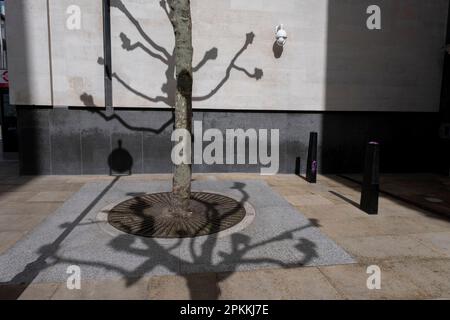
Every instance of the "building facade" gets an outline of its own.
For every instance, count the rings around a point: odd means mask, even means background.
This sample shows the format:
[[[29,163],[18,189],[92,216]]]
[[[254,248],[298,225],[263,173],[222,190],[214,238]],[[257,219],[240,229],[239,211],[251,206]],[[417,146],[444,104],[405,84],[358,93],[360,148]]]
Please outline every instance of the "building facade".
[[[360,172],[363,163],[365,143],[375,140],[381,144],[381,170],[385,172],[449,171],[446,126],[448,121],[446,63],[448,0],[422,1],[418,0],[378,1],[354,0],[245,0],[192,1],[194,60],[194,120],[202,121],[204,128],[280,129],[280,173],[294,173],[299,160],[304,172],[309,133],[315,130],[319,135],[319,170],[325,173]],[[174,36],[164,1],[132,0],[93,1],[89,0],[16,0],[6,2],[6,23],[11,104],[17,108],[21,172],[25,174],[106,174],[110,172],[110,156],[119,148],[132,158],[132,173],[157,173],[172,172],[171,151],[172,113],[174,86]],[[194,165],[195,172],[259,171],[259,165],[216,165]],[[275,27],[281,24],[287,32],[287,43],[281,48],[275,42]]]

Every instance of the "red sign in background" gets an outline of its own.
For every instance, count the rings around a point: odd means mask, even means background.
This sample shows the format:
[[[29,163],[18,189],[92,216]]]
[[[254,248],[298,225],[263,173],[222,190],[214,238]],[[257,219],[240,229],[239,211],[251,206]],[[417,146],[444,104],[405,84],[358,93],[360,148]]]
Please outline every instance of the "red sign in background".
[[[8,71],[6,70],[0,70],[0,88],[8,88],[9,86]]]

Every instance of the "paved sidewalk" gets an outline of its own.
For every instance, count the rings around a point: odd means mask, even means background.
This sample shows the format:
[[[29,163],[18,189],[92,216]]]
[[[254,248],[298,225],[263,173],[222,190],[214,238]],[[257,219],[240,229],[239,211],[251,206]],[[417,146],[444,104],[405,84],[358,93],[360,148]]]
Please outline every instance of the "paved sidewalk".
[[[105,222],[97,219],[103,208],[136,194],[163,192],[170,190],[171,185],[168,181],[154,182],[144,182],[115,180],[113,184],[94,182],[88,183],[59,209],[13,247],[0,257],[0,265],[4,266],[0,273],[0,282],[14,284],[58,281],[63,283],[67,278],[66,270],[73,264],[81,267],[84,280],[119,279],[125,277],[138,277],[173,274],[182,274],[239,271],[272,268],[286,268],[298,266],[316,266],[346,264],[356,262],[344,250],[327,237],[316,227],[314,219],[307,219],[262,181],[249,180],[229,181],[193,181],[192,190],[206,190],[225,194],[250,207],[252,212],[251,221],[236,225],[234,232],[230,235],[231,230],[195,238],[175,239],[155,239],[138,237],[120,232]]]
[[[355,264],[227,272],[213,272],[193,274],[186,276],[173,275],[96,281],[92,280],[82,281],[81,290],[68,290],[65,283],[35,283],[25,286],[0,286],[0,298],[14,298],[20,293],[19,299],[187,299],[192,298],[217,299],[425,299],[450,298],[450,221],[446,217],[434,214],[384,195],[380,198],[379,216],[368,216],[355,206],[360,197],[358,184],[333,176],[319,176],[317,185],[307,184],[304,179],[293,175],[261,176],[256,174],[202,174],[193,176],[197,181],[210,180],[265,180],[272,190],[280,195],[305,216],[316,221],[319,229],[355,258]],[[68,199],[89,182],[110,182],[113,178],[101,176],[57,176],[19,177],[13,164],[0,164],[0,255],[49,217]],[[381,290],[368,290],[366,286],[368,265],[378,264],[382,273]],[[125,182],[140,181],[170,181],[170,175],[136,175],[122,178]],[[439,177],[447,187],[450,182],[448,178]]]
[[[434,213],[446,215],[450,218],[450,178],[431,174],[385,174],[381,176],[380,183],[382,187],[381,191],[390,196]],[[345,177],[358,182],[362,181],[361,175],[345,175]]]

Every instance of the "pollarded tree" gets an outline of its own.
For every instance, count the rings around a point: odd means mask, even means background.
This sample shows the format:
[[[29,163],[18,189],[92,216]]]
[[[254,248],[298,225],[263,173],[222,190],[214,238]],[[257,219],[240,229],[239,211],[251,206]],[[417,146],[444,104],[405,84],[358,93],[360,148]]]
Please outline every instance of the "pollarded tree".
[[[123,49],[130,51],[137,49],[143,50],[150,56],[167,65],[166,75],[167,81],[160,90],[166,95],[151,97],[130,86],[119,74],[113,72],[110,76],[126,89],[142,98],[155,103],[162,102],[173,108],[174,129],[180,129],[187,133],[190,139],[192,124],[192,101],[202,101],[210,98],[220,90],[230,77],[232,70],[242,72],[250,78],[258,80],[262,78],[264,72],[256,67],[252,73],[235,63],[239,57],[253,41],[255,36],[253,32],[247,33],[244,44],[233,57],[226,68],[224,75],[218,83],[209,93],[199,96],[192,97],[193,74],[205,65],[207,61],[216,59],[218,52],[217,47],[207,51],[201,61],[194,68],[192,64],[193,56],[191,12],[190,7],[190,0],[160,0],[160,4],[172,24],[175,38],[175,45],[172,53],[156,43],[148,36],[139,22],[126,7],[121,0],[111,0],[111,6],[121,11],[135,27],[150,48],[140,42],[133,42],[127,35],[121,32],[120,37]],[[191,216],[192,212],[191,181],[192,171],[191,164],[184,162],[174,164],[173,185],[170,200],[169,210],[174,218],[183,218]],[[128,128],[138,130],[144,130],[159,133],[168,126],[169,122],[165,123],[160,129],[137,128],[130,124],[125,123],[119,116],[115,115],[106,116],[99,112],[105,120],[117,119]],[[95,104],[91,95],[85,93],[79,98],[89,107]],[[150,229],[155,232],[153,226],[158,223],[147,221]],[[204,228],[198,225],[198,219],[192,222],[198,230]],[[103,58],[99,58],[98,63],[104,64]],[[187,143],[189,139],[182,139],[181,143]],[[227,215],[237,211],[234,207]],[[187,155],[179,155],[184,159],[188,158]],[[191,148],[180,148],[183,152]],[[202,201],[197,198],[195,200],[197,204]],[[180,228],[184,228],[185,224],[181,223]],[[219,210],[217,206],[213,210]],[[144,228],[145,223],[140,227]],[[196,230],[190,233],[195,234]]]
[[[192,26],[190,4],[190,0],[164,0],[160,2],[162,7],[165,8],[166,1],[169,6],[168,16],[172,24],[175,37],[175,43],[174,56],[175,64],[176,84],[174,105],[175,123],[175,129],[182,129],[187,131],[191,137],[192,119],[192,100],[193,72],[192,61],[193,57],[192,34]],[[174,168],[172,194],[172,213],[179,215],[190,215],[191,182],[192,168],[190,163],[183,163],[179,164],[174,164]],[[258,79],[262,78],[262,70],[255,68],[255,73],[251,74],[244,69],[235,65],[235,60],[247,47],[253,41],[254,33],[248,33],[246,37],[246,41],[244,46],[233,59],[227,69],[226,75],[215,89],[208,95],[199,99],[204,99],[212,95],[225,83],[228,78],[232,68],[245,72],[248,76]],[[217,55],[216,49],[211,52],[213,52]]]
[[[174,113],[175,113],[175,129],[186,129],[191,135],[192,121],[192,88],[193,84],[192,67],[193,52],[192,41],[192,28],[190,4],[190,0],[169,0],[170,14],[170,19],[173,27],[175,38],[175,51],[174,49],[176,82]],[[173,214],[189,215],[190,209],[191,184],[192,168],[190,163],[174,164],[173,185],[172,189],[173,197],[172,210]]]

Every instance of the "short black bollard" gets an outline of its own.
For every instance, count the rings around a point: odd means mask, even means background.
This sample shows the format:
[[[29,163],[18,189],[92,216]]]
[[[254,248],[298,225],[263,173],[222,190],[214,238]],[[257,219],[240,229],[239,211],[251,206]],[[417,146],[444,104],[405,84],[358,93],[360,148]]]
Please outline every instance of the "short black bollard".
[[[300,176],[301,174],[301,159],[300,157],[296,157],[295,166],[295,175]]]
[[[317,169],[317,139],[318,135],[317,132],[310,132],[309,146],[308,151],[307,163],[306,174],[306,180],[311,183],[316,183]]]
[[[376,142],[369,142],[366,148],[364,172],[361,195],[360,208],[362,210],[369,214],[378,214],[379,181],[379,144]]]

